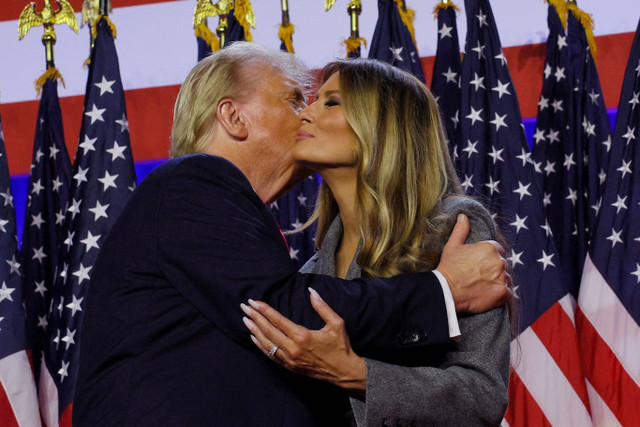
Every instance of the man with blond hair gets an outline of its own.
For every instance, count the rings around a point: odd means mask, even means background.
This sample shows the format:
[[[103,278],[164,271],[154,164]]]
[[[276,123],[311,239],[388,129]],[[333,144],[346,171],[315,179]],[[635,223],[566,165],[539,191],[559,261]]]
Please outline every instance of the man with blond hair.
[[[297,136],[308,73],[293,56],[246,43],[236,43],[199,62],[187,77],[176,100],[171,149],[173,159],[155,170],[140,184],[103,245],[91,279],[81,340],[79,376],[73,411],[73,425],[290,426],[349,425],[347,396],[335,387],[288,372],[265,358],[250,340],[242,319],[240,304],[250,299],[266,301],[295,322],[317,330],[324,325],[309,303],[308,288],[314,288],[343,319],[355,350],[401,351],[446,342],[456,335],[456,311],[481,312],[504,303],[510,294],[503,284],[509,280],[496,242],[463,246],[469,223],[459,222],[449,242],[451,256],[444,256],[437,271],[404,275],[386,279],[374,278],[346,281],[319,275],[299,274],[288,255],[287,247],[266,206],[308,173],[295,164],[290,152]]]

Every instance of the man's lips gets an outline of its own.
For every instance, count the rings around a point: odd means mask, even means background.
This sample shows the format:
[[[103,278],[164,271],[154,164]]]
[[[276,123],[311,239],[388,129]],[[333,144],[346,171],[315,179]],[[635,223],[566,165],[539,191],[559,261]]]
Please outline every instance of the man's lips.
[[[303,131],[299,130],[301,131],[298,131],[298,136],[297,134],[296,140],[299,140],[311,138],[315,137],[311,134],[307,132]]]

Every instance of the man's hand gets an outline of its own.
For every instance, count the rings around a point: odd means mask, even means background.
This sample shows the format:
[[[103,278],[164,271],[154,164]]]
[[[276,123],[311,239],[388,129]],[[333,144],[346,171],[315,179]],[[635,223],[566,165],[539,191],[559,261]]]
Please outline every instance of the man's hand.
[[[460,214],[450,237],[443,250],[440,262],[437,268],[446,278],[454,298],[457,313],[481,313],[506,303],[512,297],[511,284],[511,277],[507,272],[507,261],[503,258],[505,251],[501,245],[494,241],[486,241],[465,245],[465,241],[469,232],[469,220],[464,214]]]

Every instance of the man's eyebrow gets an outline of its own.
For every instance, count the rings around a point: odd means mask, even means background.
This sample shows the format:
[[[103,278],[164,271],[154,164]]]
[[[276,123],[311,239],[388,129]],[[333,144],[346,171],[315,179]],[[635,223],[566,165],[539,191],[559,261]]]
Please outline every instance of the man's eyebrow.
[[[297,100],[301,100],[304,99],[304,95],[302,90],[298,87],[294,87],[292,91]]]

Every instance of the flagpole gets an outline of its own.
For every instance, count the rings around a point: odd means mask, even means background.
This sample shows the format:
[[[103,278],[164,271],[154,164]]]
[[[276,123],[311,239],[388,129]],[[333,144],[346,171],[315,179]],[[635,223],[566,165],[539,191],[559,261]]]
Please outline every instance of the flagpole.
[[[288,0],[281,0],[282,20],[282,24],[284,27],[288,26],[290,22]]]
[[[219,16],[219,23],[216,29],[216,33],[219,39],[220,43],[220,50],[225,46],[228,27],[228,14],[226,13]]]
[[[352,0],[347,7],[347,11],[350,16],[350,27],[351,31],[350,38],[353,39],[359,39],[359,16],[362,9],[360,0]]]
[[[46,31],[42,38],[42,42],[45,47],[46,63],[46,69],[55,68],[54,59],[54,50],[53,48],[56,42],[55,33],[52,34]]]
[[[342,42],[346,45],[347,51],[347,58],[360,57],[360,47],[363,42],[366,46],[366,41],[359,36],[359,16],[362,9],[361,4],[361,0],[351,0],[347,7],[347,12],[350,17],[350,37]]]
[[[99,11],[100,15],[108,16],[110,7],[110,0],[100,0],[99,7]]]
[[[288,0],[281,0],[281,9],[282,13],[281,18],[281,24],[279,29],[278,36],[282,43],[281,50],[285,50],[290,53],[295,53],[293,46],[292,40],[292,36],[295,30],[294,26],[290,21]]]

